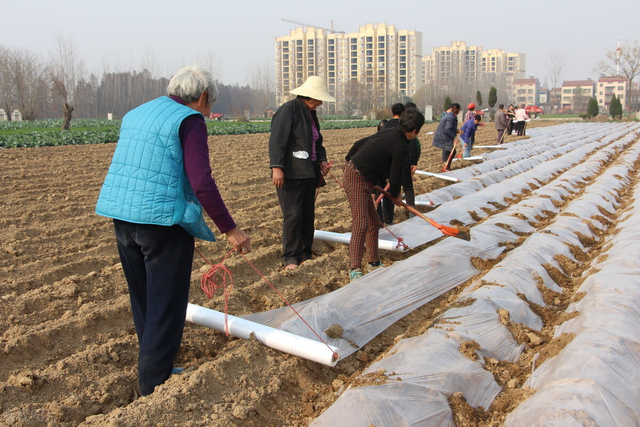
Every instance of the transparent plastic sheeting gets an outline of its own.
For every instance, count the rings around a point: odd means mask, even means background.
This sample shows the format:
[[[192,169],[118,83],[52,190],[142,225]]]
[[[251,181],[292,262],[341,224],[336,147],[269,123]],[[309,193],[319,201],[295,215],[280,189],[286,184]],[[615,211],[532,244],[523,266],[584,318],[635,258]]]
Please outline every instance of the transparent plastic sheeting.
[[[530,425],[561,426],[576,424],[576,420],[583,421],[582,425],[640,426],[640,327],[640,221],[640,184],[634,190],[634,205],[622,215],[616,231],[605,243],[611,247],[592,263],[592,271],[576,292],[584,292],[585,296],[568,307],[567,312],[579,312],[578,316],[564,323],[555,330],[555,337],[565,333],[573,333],[576,337],[556,356],[548,360],[537,369],[526,383],[530,386],[539,389],[536,394],[521,404],[505,421],[508,426]]]
[[[566,152],[548,145],[533,146],[541,151],[539,162],[522,155],[518,150],[531,151],[528,143],[536,138],[518,141],[513,147],[490,154],[495,155],[500,154],[503,162],[512,165],[512,173],[507,173],[506,168],[489,172],[468,181],[447,186],[440,190],[449,194],[446,203],[426,215],[438,223],[449,224],[454,218],[467,225],[475,223],[478,218],[483,218],[496,209],[496,204],[508,204],[505,199],[532,189],[530,185],[550,180],[560,172],[584,161],[589,153],[611,143],[612,151],[633,141],[633,134],[629,134],[629,126],[614,125],[614,129],[604,129],[600,126],[593,127],[588,124],[581,124],[586,129],[578,133],[576,126],[572,126],[571,139],[578,139],[571,144],[563,144],[561,148],[570,145],[572,151]],[[413,248],[441,237],[442,233],[420,218],[415,217],[389,227],[392,233],[403,238],[404,243]],[[381,230],[379,239],[394,240],[393,236],[386,230]],[[543,210],[556,210],[549,199]],[[474,166],[456,171],[457,176],[464,171],[479,167]],[[602,165],[593,160],[591,168],[596,169]],[[595,132],[587,138],[582,136],[590,130]],[[427,196],[416,196],[423,199],[428,201]],[[558,194],[556,200],[561,198],[563,194]],[[527,167],[520,167],[523,163],[527,163]],[[433,199],[436,204],[443,202]],[[432,200],[433,192],[428,197]],[[586,172],[582,170],[577,176]],[[501,167],[495,164],[490,167]],[[536,215],[542,215],[542,210]],[[514,162],[511,158],[519,160]],[[640,125],[634,126],[640,129]]]
[[[496,204],[507,204],[506,199],[530,190],[532,186],[550,180],[560,172],[580,163],[593,151],[609,145],[613,150],[625,145],[634,139],[632,130],[640,130],[640,124],[591,124],[584,123],[563,125],[540,129],[532,138],[505,144],[506,149],[486,154],[487,161],[482,164],[456,170],[454,175],[466,181],[450,185],[427,195],[419,195],[415,198],[424,202],[431,200],[437,205],[443,205],[426,215],[438,223],[449,224],[454,218],[469,226],[496,209]],[[394,235],[402,238],[404,243],[410,248],[414,248],[442,237],[442,232],[419,217],[415,217],[380,231],[379,240],[396,242]],[[554,200],[559,200],[569,192],[562,190],[555,190],[559,192]],[[544,209],[555,211],[550,199]],[[597,169],[601,165],[594,160],[592,168]]]
[[[615,164],[596,177],[599,172],[594,163],[600,165],[622,146],[615,144],[589,156],[585,161],[536,191],[527,199],[473,228],[471,243],[483,242],[488,247],[515,241],[519,237],[502,227],[532,231],[526,215],[521,214],[528,209],[535,211],[536,206],[567,191],[572,194],[582,192],[551,224],[539,233],[534,233],[487,274],[464,290],[456,304],[440,316],[434,326],[423,335],[399,341],[384,358],[371,365],[363,375],[382,372],[389,376],[385,386],[372,386],[346,390],[331,408],[314,421],[313,426],[366,426],[398,410],[390,407],[403,398],[413,401],[436,390],[445,397],[461,391],[469,404],[477,408],[488,408],[500,389],[492,376],[482,366],[484,356],[515,362],[525,346],[517,343],[501,321],[498,310],[507,310],[511,321],[539,330],[544,326],[541,320],[517,294],[524,293],[528,299],[545,305],[537,285],[540,281],[551,289],[562,290],[548,275],[541,264],[549,264],[561,268],[554,259],[555,255],[562,254],[572,259],[569,245],[584,249],[575,233],[594,238],[594,234],[584,221],[596,223],[602,209],[616,209],[612,204],[618,191],[629,183],[628,175],[640,155],[640,144],[631,145]],[[403,420],[421,420],[412,422],[391,422],[378,425],[450,425],[440,419],[442,407],[406,407]],[[376,399],[377,411],[352,411],[356,404],[360,409],[363,392],[372,395],[371,389],[382,388],[377,396],[387,395],[388,401]],[[472,340],[479,345],[477,362],[463,356],[459,349],[462,343]],[[392,383],[398,380],[405,384],[419,385],[422,389],[393,390]],[[622,401],[612,399],[603,412],[628,407]],[[562,184],[590,179],[596,178],[584,189]],[[527,414],[511,425],[531,425],[532,414]],[[571,393],[580,388],[571,383],[553,389]],[[634,412],[624,412],[609,418],[625,420]],[[640,354],[638,347],[627,346],[626,354]],[[639,325],[640,310],[635,309],[636,318],[628,323]],[[573,216],[576,209],[585,213],[582,217]],[[640,295],[632,294],[630,298],[640,302]],[[631,376],[631,383],[638,384],[636,376]],[[549,405],[549,400],[539,400],[541,404]],[[573,359],[577,365],[585,359]],[[630,395],[639,402],[637,393]],[[429,249],[437,248],[451,238]],[[570,405],[564,405],[570,411],[574,408]],[[496,239],[490,243],[489,235]],[[588,366],[598,365],[596,360]],[[595,392],[601,394],[596,385]]]
[[[426,202],[431,201],[437,205],[453,200],[458,197],[476,192],[479,188],[483,188],[528,170],[557,156],[568,152],[580,146],[590,142],[599,141],[605,145],[630,131],[629,124],[567,124],[563,125],[536,129],[535,133],[531,132],[532,138],[503,144],[505,149],[483,154],[485,162],[448,173],[463,181],[455,185],[450,185],[425,195],[416,195],[416,201]]]
[[[350,284],[330,293],[293,305],[296,310],[326,342],[339,348],[341,357],[346,357],[354,352],[392,324],[416,309],[447,291],[469,279],[479,271],[470,262],[471,256],[476,256],[480,249],[477,244],[453,238],[444,240],[439,244],[386,268],[379,268]],[[243,318],[295,334],[313,339],[318,339],[305,323],[287,306],[276,310],[243,316]],[[335,324],[339,324],[345,330],[341,338],[331,338],[323,331]]]

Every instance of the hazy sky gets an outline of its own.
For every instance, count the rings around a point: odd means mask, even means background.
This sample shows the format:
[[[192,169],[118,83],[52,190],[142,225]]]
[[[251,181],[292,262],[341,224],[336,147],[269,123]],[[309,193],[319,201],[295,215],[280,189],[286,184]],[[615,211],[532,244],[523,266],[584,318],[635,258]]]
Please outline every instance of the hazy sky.
[[[197,61],[207,63],[212,53],[216,60],[220,79],[225,83],[248,84],[248,69],[274,61],[274,39],[287,34],[296,26],[280,19],[285,18],[323,27],[334,27],[347,33],[356,31],[367,23],[385,23],[402,29],[422,31],[424,54],[430,54],[433,47],[449,45],[451,41],[464,40],[469,45],[481,45],[483,50],[496,49],[526,54],[526,73],[535,75],[543,84],[549,72],[549,54],[559,50],[566,55],[568,63],[562,76],[564,80],[578,80],[597,76],[592,69],[607,51],[615,49],[618,39],[640,40],[640,0],[610,0],[605,2],[592,0],[476,1],[425,1],[401,2],[329,0],[303,1],[268,1],[264,0],[189,2],[161,0],[116,0],[106,1],[84,0],[0,0],[0,44],[13,49],[23,47],[46,56],[53,48],[57,32],[73,40],[89,72],[100,73],[106,68],[111,71],[141,69],[143,64],[151,65],[153,73],[169,76],[182,66]]]

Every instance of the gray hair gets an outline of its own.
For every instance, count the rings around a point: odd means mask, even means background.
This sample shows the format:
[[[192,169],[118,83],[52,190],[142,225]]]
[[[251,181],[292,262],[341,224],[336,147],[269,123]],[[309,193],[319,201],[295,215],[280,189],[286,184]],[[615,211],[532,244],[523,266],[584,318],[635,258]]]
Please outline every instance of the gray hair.
[[[204,91],[208,91],[208,103],[210,107],[214,103],[218,96],[218,90],[211,72],[207,71],[202,65],[190,65],[179,70],[171,79],[167,88],[168,95],[178,96],[184,100],[187,104],[198,100]]]

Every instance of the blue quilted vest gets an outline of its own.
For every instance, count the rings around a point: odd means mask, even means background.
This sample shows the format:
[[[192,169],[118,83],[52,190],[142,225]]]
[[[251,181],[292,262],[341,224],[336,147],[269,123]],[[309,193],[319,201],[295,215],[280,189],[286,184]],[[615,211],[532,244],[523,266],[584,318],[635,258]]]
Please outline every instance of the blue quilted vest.
[[[98,215],[134,223],[167,226],[180,225],[196,238],[215,242],[214,234],[204,221],[201,205],[194,194],[184,168],[182,147],[179,138],[179,131],[182,121],[188,116],[200,113],[167,97],[162,97],[144,104],[126,114],[122,122],[119,140],[116,147],[111,164],[97,202],[96,211]]]

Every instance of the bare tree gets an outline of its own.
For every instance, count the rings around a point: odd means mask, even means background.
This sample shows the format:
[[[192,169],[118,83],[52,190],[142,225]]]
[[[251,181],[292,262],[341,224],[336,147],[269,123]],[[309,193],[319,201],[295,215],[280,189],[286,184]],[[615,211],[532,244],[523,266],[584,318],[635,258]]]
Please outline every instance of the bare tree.
[[[552,89],[558,88],[562,80],[563,74],[568,62],[568,56],[563,50],[559,49],[555,49],[549,53],[548,62],[548,70],[549,74],[548,76],[552,86],[550,89],[550,94],[552,93]],[[555,104],[555,99],[553,103]]]
[[[61,33],[56,34],[56,46],[51,58],[50,73],[54,93],[63,101],[63,119],[62,130],[69,130],[71,120],[78,87],[78,83],[82,77],[84,70],[84,62],[77,52],[75,44],[71,38],[66,37]]]
[[[599,62],[594,69],[594,71],[613,76],[623,75],[627,80],[625,99],[625,106],[629,109],[631,98],[630,100],[631,87],[634,79],[640,75],[640,43],[636,40],[632,42],[627,41],[616,49],[606,53],[606,59]]]
[[[9,114],[15,109],[19,109],[26,120],[33,120],[37,117],[40,107],[46,103],[48,88],[46,79],[47,73],[47,66],[38,55],[25,49],[13,50],[0,46],[0,94],[1,104]]]
[[[248,71],[249,79],[249,84],[252,90],[252,96],[253,100],[252,104],[253,114],[255,116],[263,117],[268,108],[274,106],[275,100],[275,75],[271,63],[266,60],[261,63],[257,63],[251,66]]]

